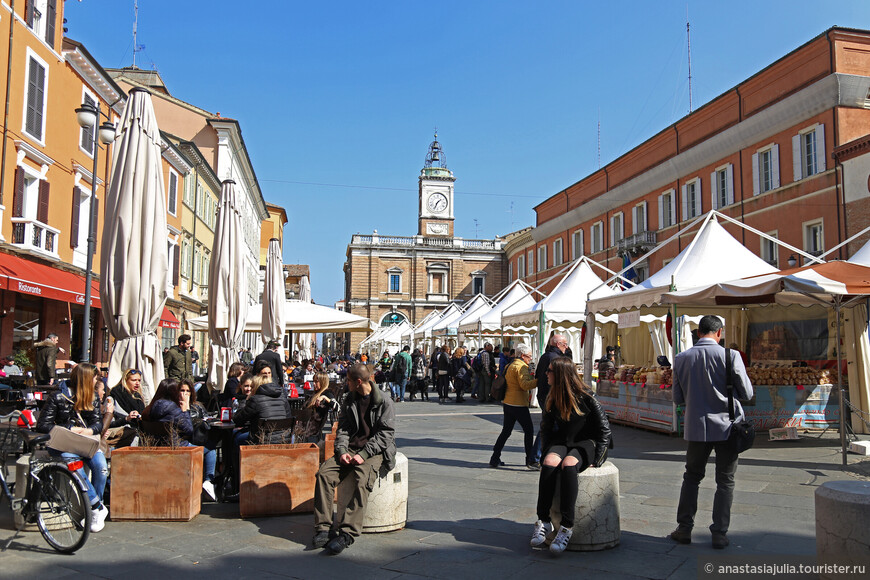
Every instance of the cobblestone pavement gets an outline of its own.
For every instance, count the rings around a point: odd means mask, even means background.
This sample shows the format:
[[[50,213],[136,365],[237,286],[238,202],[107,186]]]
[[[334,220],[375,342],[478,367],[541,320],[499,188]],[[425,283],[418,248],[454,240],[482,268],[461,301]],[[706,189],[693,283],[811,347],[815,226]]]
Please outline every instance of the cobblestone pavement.
[[[486,466],[501,423],[501,409],[494,405],[443,405],[433,401],[397,405],[398,445],[409,458],[410,486],[408,527],[397,533],[365,535],[341,555],[331,557],[309,547],[312,531],[312,515],[241,520],[235,504],[204,504],[201,515],[186,523],[110,523],[78,553],[69,557],[54,553],[36,532],[23,533],[0,558],[0,578],[93,577],[133,580],[137,578],[355,578],[441,577],[454,579],[533,578],[540,574],[565,574],[595,577],[677,579],[698,577],[699,567],[713,556],[815,555],[814,490],[826,481],[870,476],[870,463],[851,455],[849,472],[841,470],[837,434],[804,435],[799,441],[772,443],[761,434],[757,447],[740,456],[730,536],[732,545],[725,551],[712,551],[708,529],[714,486],[712,464],[702,485],[694,544],[678,546],[665,537],[673,528],[684,460],[684,442],[678,438],[617,425],[610,459],[620,470],[622,536],[618,548],[596,553],[565,553],[559,557],[527,547],[535,516],[537,473],[524,469],[521,431],[514,432],[502,456],[508,465],[498,470]],[[0,542],[12,537],[12,523],[5,501],[0,512]]]

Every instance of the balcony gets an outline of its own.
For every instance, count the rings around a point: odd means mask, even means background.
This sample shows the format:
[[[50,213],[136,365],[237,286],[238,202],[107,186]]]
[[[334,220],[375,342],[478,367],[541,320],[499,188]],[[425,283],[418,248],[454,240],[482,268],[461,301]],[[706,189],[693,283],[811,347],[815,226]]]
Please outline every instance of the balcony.
[[[409,248],[423,246],[450,249],[461,249],[495,251],[501,250],[504,242],[500,239],[490,240],[471,240],[460,238],[451,238],[416,236],[388,236],[375,234],[371,235],[357,235],[352,236],[351,245],[358,246],[393,247],[405,247]]]
[[[57,250],[57,242],[60,231],[38,221],[25,218],[11,217],[12,227],[12,243],[19,246],[23,249],[29,249],[41,254],[45,254],[53,258],[59,258]]]
[[[636,253],[641,252],[645,252],[653,248],[657,245],[657,232],[653,231],[644,231],[624,238],[617,241],[617,249],[620,251],[627,251]]]

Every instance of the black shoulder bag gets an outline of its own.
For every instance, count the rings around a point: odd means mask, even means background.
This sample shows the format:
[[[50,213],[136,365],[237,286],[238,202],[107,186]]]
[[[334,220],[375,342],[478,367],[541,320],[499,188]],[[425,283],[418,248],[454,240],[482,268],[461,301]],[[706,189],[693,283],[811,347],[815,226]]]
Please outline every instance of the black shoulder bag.
[[[726,370],[726,385],[728,398],[729,418],[732,423],[728,441],[729,440],[738,454],[743,452],[749,449],[753,446],[755,437],[755,428],[751,423],[743,419],[735,423],[734,399],[733,395],[731,349],[725,348]]]

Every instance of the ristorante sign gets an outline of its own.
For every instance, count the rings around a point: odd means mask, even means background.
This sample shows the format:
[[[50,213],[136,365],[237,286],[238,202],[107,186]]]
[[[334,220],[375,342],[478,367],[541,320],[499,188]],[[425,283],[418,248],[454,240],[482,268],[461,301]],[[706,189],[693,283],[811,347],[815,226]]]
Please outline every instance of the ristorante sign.
[[[28,280],[23,280],[9,277],[8,289],[13,291],[55,300],[63,301],[83,305],[85,304],[85,297],[83,292],[36,282]],[[60,278],[67,278],[67,280],[56,280],[59,282],[79,282],[78,286],[84,286],[83,280],[74,274],[62,272],[63,276],[57,276]],[[100,307],[99,290],[92,290],[91,303],[91,307]]]

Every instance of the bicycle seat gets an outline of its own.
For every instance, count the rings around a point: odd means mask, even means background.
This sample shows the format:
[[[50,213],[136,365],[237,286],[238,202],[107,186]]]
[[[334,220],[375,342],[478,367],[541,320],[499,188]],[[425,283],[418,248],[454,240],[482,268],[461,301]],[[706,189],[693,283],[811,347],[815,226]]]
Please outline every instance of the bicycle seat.
[[[50,439],[50,434],[44,434],[33,431],[21,429],[20,432],[23,438],[27,441],[28,445],[34,446],[35,445],[46,442]]]

